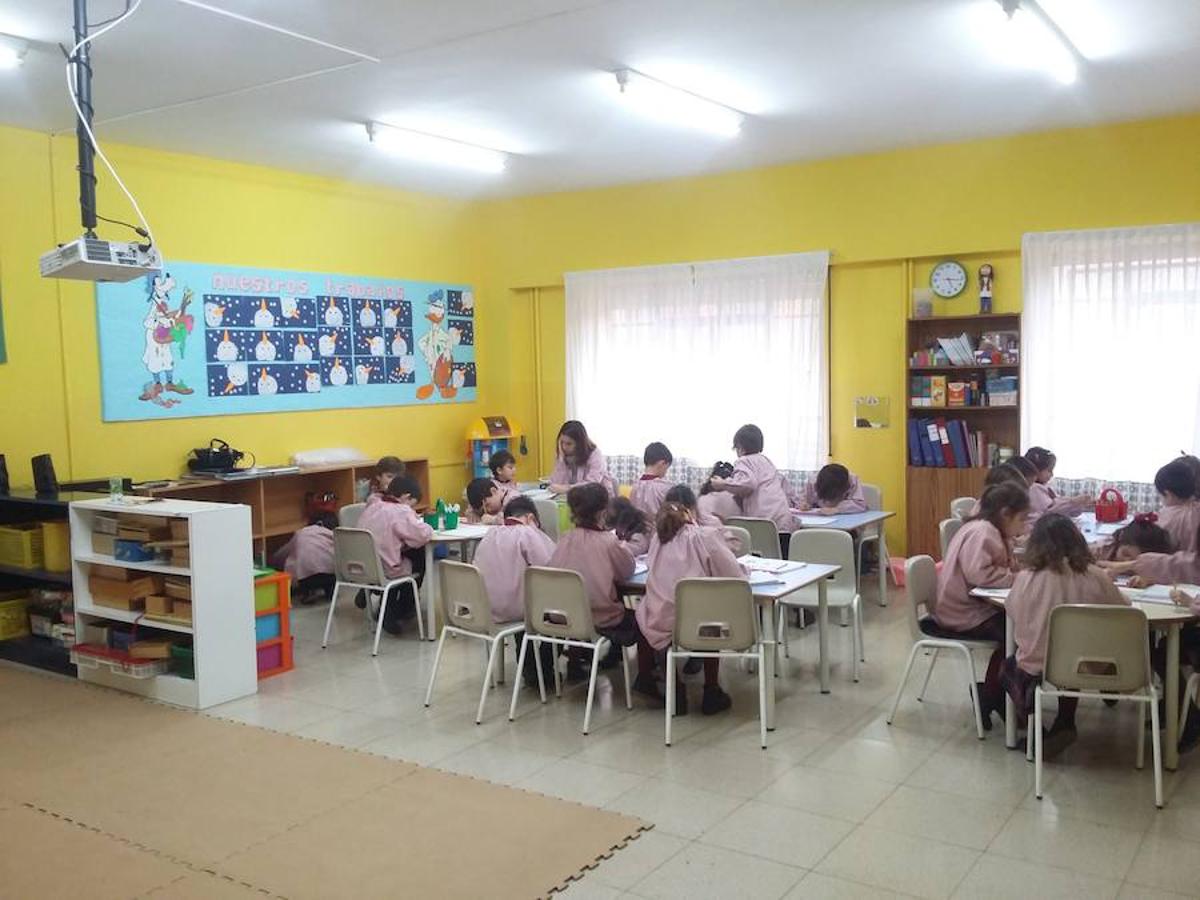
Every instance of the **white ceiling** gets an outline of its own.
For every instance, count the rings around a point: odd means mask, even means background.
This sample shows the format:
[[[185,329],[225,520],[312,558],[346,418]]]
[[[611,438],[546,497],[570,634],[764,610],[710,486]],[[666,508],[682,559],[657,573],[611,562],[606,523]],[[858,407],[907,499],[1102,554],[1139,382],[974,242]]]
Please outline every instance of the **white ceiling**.
[[[101,139],[363,180],[434,193],[477,196],[535,193],[630,182],[974,137],[1200,110],[1200,0],[1042,0],[1088,59],[1078,82],[1065,88],[1040,71],[1017,66],[1002,51],[994,0],[364,0],[208,0],[204,2],[382,59],[377,63],[236,21],[175,0],[145,0],[135,16],[96,42],[94,56],[97,129]],[[0,73],[0,122],[45,131],[72,128],[60,43],[70,41],[71,0],[0,0],[0,31],[37,41],[20,70]],[[631,66],[751,113],[739,137],[728,141],[645,121],[621,104],[610,70]],[[516,153],[505,174],[488,176],[398,161],[368,144],[362,123],[374,119],[483,144]],[[124,0],[90,0],[93,20],[121,11]]]

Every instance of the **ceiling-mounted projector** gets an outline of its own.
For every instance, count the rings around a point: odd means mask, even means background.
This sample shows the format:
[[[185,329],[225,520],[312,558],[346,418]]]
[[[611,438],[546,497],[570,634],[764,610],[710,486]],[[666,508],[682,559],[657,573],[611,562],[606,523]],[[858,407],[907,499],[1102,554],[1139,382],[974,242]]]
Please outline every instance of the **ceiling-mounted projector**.
[[[40,255],[40,276],[102,282],[126,282],[160,270],[162,263],[157,250],[152,246],[130,242],[117,242],[84,236]]]

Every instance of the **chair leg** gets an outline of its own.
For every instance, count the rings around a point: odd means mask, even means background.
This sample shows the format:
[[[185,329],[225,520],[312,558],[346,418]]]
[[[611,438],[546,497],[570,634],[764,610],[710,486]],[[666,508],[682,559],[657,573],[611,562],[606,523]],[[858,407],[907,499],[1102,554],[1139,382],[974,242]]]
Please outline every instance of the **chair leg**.
[[[860,657],[858,622],[857,607],[853,604],[848,608],[852,618],[851,626],[851,632],[852,678],[855,683],[858,683],[860,679],[860,673],[859,669]]]
[[[586,736],[589,732],[591,715],[599,664],[601,646],[607,645],[607,641],[597,641],[593,648],[587,698],[585,709],[585,715],[582,733]]]
[[[940,652],[938,648],[934,648],[928,669],[920,691],[917,696],[917,701],[922,702],[928,686],[929,682]]]
[[[338,598],[341,593],[342,586],[341,582],[335,582],[334,590],[331,596],[329,608],[321,646],[323,649],[327,647],[332,621]]]
[[[977,736],[981,741],[985,737],[983,729],[980,700],[977,691],[973,658],[969,649],[965,647],[961,647],[965,657],[969,690],[977,731]]]
[[[1178,733],[1182,735],[1186,724],[1189,708],[1192,702],[1196,699],[1198,690],[1200,690],[1200,674],[1194,672],[1189,678],[1186,684],[1180,710],[1179,717]],[[1171,711],[1167,711],[1169,715]]]
[[[1141,709],[1138,716],[1137,729],[1137,736],[1138,734],[1135,768],[1140,771],[1144,768],[1145,746],[1145,731],[1146,721],[1149,717],[1149,710],[1145,708],[1151,704],[1139,703]],[[1168,710],[1167,715],[1171,714]]]
[[[424,705],[427,709],[431,704],[431,700],[443,650],[445,644],[447,633],[445,629],[443,629],[436,648],[435,657],[425,699]]]
[[[389,598],[389,591],[385,590],[381,592],[379,616],[376,624],[374,642],[372,656],[377,656],[379,644]]]
[[[485,671],[475,723],[480,724],[485,703],[492,676],[496,661],[497,654],[501,647],[501,640],[494,638],[489,641],[490,646],[486,671]]]
[[[420,590],[415,580],[411,578],[406,581],[411,584],[413,595],[416,599],[414,604],[418,630],[418,636],[420,640],[425,640],[426,633],[421,606]],[[434,627],[432,620],[429,624],[429,634],[431,638]]]
[[[897,688],[892,708],[886,721],[890,725],[893,721],[905,686],[908,679],[916,657],[917,653],[921,646],[920,644],[914,643],[909,655],[904,671]]]
[[[621,648],[622,664],[625,688],[626,704],[628,711],[633,709],[630,671],[628,655],[625,648]]]
[[[765,654],[764,645],[760,642],[758,647],[759,661],[759,674],[758,678],[759,698],[760,730],[760,743],[763,750],[767,748],[767,729],[766,725],[767,719],[767,683],[764,676],[765,670],[763,659]]]
[[[668,647],[666,663],[666,669],[665,742],[666,747],[671,745],[672,720],[675,713],[675,661],[673,649]]]
[[[518,655],[517,670],[517,674],[513,681],[513,690],[509,713],[509,721],[513,721],[515,714],[515,710],[523,680],[523,669],[530,640],[528,636],[523,634]]]
[[[1149,703],[1151,715],[1151,730],[1153,757],[1155,785],[1155,802],[1156,808],[1163,808],[1163,802],[1161,743],[1158,718],[1157,699],[1155,692],[1151,690]],[[1173,672],[1170,677],[1175,677]],[[1168,716],[1172,711],[1168,711]]]
[[[1043,718],[1042,703],[1042,691],[1040,685],[1035,688],[1035,719],[1034,724],[1035,732],[1034,737],[1035,763],[1035,794],[1038,799],[1042,799],[1043,795],[1042,786],[1043,745],[1042,722]]]
[[[865,652],[863,603],[860,594],[855,604],[856,618],[856,625],[858,633],[859,661],[865,663],[866,661]]]
[[[534,640],[535,662],[535,669],[536,669],[541,703],[545,704],[547,699],[544,674],[542,670],[540,649],[542,644],[540,640]],[[555,677],[557,683],[558,676],[556,670]],[[551,644],[552,649],[556,646]]]
[[[562,674],[559,670],[557,645],[551,643],[552,653],[552,657],[554,661],[553,667],[555,687],[555,693],[556,697],[561,698],[562,694]]]

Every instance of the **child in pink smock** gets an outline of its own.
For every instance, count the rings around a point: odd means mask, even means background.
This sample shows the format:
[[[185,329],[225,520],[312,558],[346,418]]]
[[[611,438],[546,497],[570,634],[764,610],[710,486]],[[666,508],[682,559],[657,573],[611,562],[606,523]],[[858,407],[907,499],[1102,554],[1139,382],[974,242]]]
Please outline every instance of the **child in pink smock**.
[[[1180,457],[1162,467],[1156,474],[1154,484],[1164,503],[1158,512],[1158,524],[1171,536],[1176,550],[1182,552],[1193,552],[1197,550],[1197,535],[1200,530],[1200,502],[1195,474],[1190,464]]]
[[[338,527],[337,517],[329,512],[319,516],[310,524],[294,533],[291,539],[273,555],[273,563],[277,568],[281,568],[291,576],[291,596],[302,605],[322,599],[329,599],[336,577],[333,529]]]
[[[504,495],[491,478],[476,478],[469,483],[466,490],[467,508],[463,514],[463,521],[472,524],[497,525],[503,523]]]
[[[666,445],[659,442],[653,442],[645,448],[643,459],[645,468],[641,477],[632,487],[629,498],[633,505],[644,513],[649,522],[654,522],[666,494],[673,485],[666,480],[665,476],[673,462],[673,457]]]
[[[378,502],[370,503],[364,508],[357,527],[371,532],[386,576],[391,579],[414,575],[413,563],[407,554],[424,547],[432,537],[433,529],[419,517],[413,507],[421,499],[421,490],[416,480],[406,475],[391,478],[386,494],[382,494]],[[382,627],[391,634],[398,635],[403,631],[399,620],[413,616],[417,597],[409,584],[399,586],[398,593],[389,599]],[[423,579],[419,572],[414,576],[419,584]]]
[[[728,518],[742,516],[742,511],[738,502],[730,492],[714,489],[711,478],[729,479],[734,469],[731,463],[720,461],[713,466],[709,478],[701,487],[697,499],[698,523],[703,524],[723,523]]]
[[[665,651],[672,641],[675,622],[675,588],[680,579],[692,577],[717,577],[746,578],[746,574],[716,530],[701,527],[695,523],[693,513],[679,502],[666,501],[660,511],[648,559],[648,573],[645,597],[636,612],[636,619],[648,646],[656,651]],[[716,714],[731,707],[731,698],[719,685],[719,659],[704,659],[704,685],[702,712],[706,715]],[[686,687],[680,677],[676,690],[676,715],[684,715],[687,711]],[[640,668],[639,682],[646,672]]]
[[[1011,547],[1013,540],[1024,532],[1029,505],[1029,495],[1020,485],[1005,483],[987,488],[980,499],[980,513],[966,521],[949,545],[938,580],[936,597],[932,614],[934,634],[946,637],[996,641],[998,645],[990,660],[985,680],[978,688],[984,728],[991,729],[990,713],[1001,710],[1003,692],[999,683],[999,673],[1004,657],[1005,628],[1003,612],[985,601],[971,596],[971,591],[977,587],[1003,588],[1011,586],[1014,578],[1014,564]]]
[[[835,463],[824,466],[818,473],[816,479],[806,485],[803,501],[801,508],[822,515],[832,515],[867,512],[867,504],[858,477],[854,475],[844,466]]]
[[[524,621],[524,575],[528,566],[548,566],[556,545],[541,529],[534,503],[526,497],[515,498],[505,509],[503,525],[489,529],[476,549],[473,562],[482,576],[490,602],[493,620],[496,624]]]
[[[589,437],[583,423],[570,419],[561,426],[556,440],[557,446],[556,463],[550,477],[549,490],[555,494],[565,494],[573,485],[581,483],[598,483],[605,487],[610,496],[616,494],[616,485],[607,470],[606,459]]]
[[[633,505],[630,499],[617,496],[610,500],[606,520],[608,526],[635,557],[643,556],[648,552],[651,533],[651,520],[639,509]]]
[[[492,454],[489,460],[489,467],[492,473],[492,479],[501,494],[500,505],[503,510],[509,502],[522,494],[516,480],[516,460],[512,453],[507,450],[499,450]]]
[[[763,435],[761,429],[752,424],[743,426],[734,434],[733,447],[739,456],[728,478],[712,477],[709,482],[714,489],[732,494],[740,502],[743,516],[768,519],[774,522],[779,532],[782,555],[786,558],[791,534],[798,527],[792,509],[799,499],[790,497],[790,488],[775,466],[763,453]]]
[[[1042,515],[1052,512],[1074,517],[1095,506],[1095,498],[1084,494],[1067,497],[1061,497],[1048,485],[1053,478],[1057,460],[1053,452],[1041,447],[1031,447],[1024,456],[1037,469],[1034,483],[1030,485],[1030,509],[1029,518],[1034,521]]]

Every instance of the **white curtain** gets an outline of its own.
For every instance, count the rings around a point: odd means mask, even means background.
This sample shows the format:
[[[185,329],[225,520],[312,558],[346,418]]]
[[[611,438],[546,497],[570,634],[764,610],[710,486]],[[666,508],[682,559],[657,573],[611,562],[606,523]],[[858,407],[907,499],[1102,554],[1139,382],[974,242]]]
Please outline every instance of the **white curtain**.
[[[828,366],[826,338],[828,251],[779,256],[574,273],[566,274],[566,403],[568,416],[583,421],[598,446],[607,454],[641,454],[647,442],[664,441],[676,457],[707,462],[732,458],[732,434],[741,425],[754,422],[765,431],[765,451],[780,468],[811,470],[823,465],[828,456]]]
[[[1200,450],[1200,223],[1151,227],[1025,234],[1022,246],[1024,285],[1022,392],[1022,438],[1025,445],[1043,445],[1058,454],[1058,474],[1064,477],[1151,481],[1156,470],[1183,450]]]

